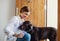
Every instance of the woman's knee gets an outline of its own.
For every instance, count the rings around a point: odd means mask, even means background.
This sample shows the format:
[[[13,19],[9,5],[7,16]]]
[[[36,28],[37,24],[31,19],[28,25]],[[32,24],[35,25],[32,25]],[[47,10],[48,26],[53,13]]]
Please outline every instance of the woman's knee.
[[[32,35],[28,34],[28,38],[31,38],[31,36]]]
[[[26,38],[31,39],[31,36],[28,32],[25,36]]]

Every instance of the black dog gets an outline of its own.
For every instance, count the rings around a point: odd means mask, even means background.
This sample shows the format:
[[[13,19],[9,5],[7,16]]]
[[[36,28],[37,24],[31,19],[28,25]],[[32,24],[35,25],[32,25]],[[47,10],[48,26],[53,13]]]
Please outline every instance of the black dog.
[[[31,41],[38,41],[48,39],[51,41],[56,41],[56,35],[57,37],[56,29],[52,27],[36,27],[31,24],[30,21],[25,21],[20,27],[19,25],[19,29],[24,30],[29,33],[31,34]]]

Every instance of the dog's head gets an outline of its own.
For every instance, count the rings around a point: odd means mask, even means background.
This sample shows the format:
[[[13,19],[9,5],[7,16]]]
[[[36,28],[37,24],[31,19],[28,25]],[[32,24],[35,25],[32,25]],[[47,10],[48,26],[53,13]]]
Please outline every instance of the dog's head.
[[[23,23],[20,27],[19,25],[19,29],[24,30],[28,32],[28,31],[32,30],[32,25],[30,21],[27,21],[23,22]]]

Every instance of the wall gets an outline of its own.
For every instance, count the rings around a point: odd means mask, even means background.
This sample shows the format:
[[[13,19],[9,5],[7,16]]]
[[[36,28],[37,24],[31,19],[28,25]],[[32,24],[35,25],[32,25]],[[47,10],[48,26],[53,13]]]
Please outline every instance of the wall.
[[[15,15],[15,0],[0,0],[0,41],[4,41],[5,34],[4,34],[3,30],[5,27],[9,19],[14,15]]]
[[[57,28],[58,22],[57,24],[58,20],[58,7],[57,9],[58,5],[58,0],[47,0],[47,26],[51,26],[57,29]]]

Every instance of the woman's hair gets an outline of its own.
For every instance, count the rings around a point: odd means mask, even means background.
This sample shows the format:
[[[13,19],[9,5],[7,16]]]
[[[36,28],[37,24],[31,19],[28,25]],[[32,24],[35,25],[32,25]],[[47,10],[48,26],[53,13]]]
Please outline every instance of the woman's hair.
[[[25,6],[20,9],[20,13],[25,12],[29,12],[29,8],[26,6]]]

